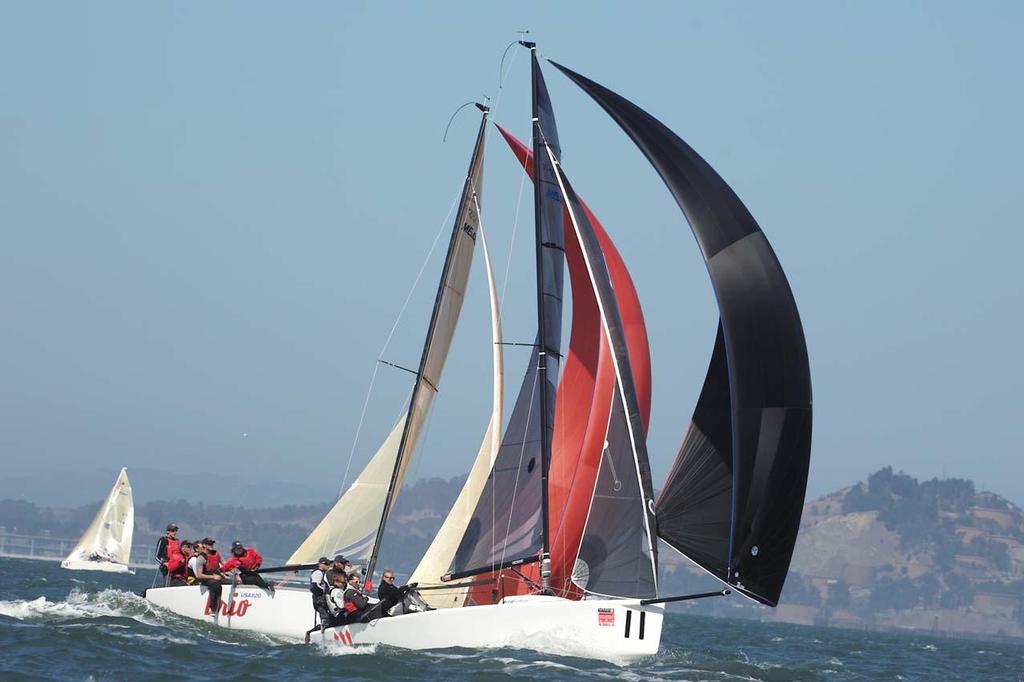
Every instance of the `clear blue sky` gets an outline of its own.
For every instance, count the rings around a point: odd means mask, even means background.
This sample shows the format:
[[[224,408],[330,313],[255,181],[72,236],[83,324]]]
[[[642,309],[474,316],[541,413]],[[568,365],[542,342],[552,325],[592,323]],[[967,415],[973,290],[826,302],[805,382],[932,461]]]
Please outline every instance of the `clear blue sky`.
[[[919,477],[962,475],[1024,504],[1022,322],[1021,230],[1024,3],[842,2],[838,3],[301,3],[1,3],[0,18],[0,451],[5,476],[131,467],[188,467],[222,472],[241,464],[270,478],[340,485],[375,357],[459,188],[476,124],[475,113],[461,113],[444,145],[439,140],[450,113],[466,100],[498,95],[499,58],[518,29],[529,29],[543,52],[637,101],[689,141],[735,188],[773,243],[793,286],[807,334],[816,394],[811,494],[846,485],[887,463]],[[650,447],[657,486],[669,466],[700,388],[714,336],[716,312],[707,276],[689,229],[655,173],[612,123],[563,77],[547,69],[569,174],[621,248],[645,306],[654,356],[654,408]],[[487,308],[477,267],[461,330],[413,476],[452,475],[466,471],[485,427],[489,400]],[[532,340],[531,205],[511,156],[491,137],[484,202],[500,278],[512,253],[505,322],[508,340]],[[385,357],[415,365],[442,252],[436,250]],[[382,370],[353,465],[361,465],[396,415],[409,377]],[[521,136],[529,131],[528,60],[519,52],[501,94],[495,117]],[[506,357],[510,384],[517,384],[527,357],[513,348]]]

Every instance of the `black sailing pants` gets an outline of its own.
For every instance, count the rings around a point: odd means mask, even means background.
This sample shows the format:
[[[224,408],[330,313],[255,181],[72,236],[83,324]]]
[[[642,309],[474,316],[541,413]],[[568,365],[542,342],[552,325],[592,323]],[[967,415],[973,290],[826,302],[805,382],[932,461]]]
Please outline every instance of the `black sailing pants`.
[[[208,588],[209,600],[209,604],[211,611],[215,612],[219,610],[222,590],[222,582],[218,579],[208,579],[201,581],[201,584]]]
[[[254,585],[269,591],[270,587],[259,573],[240,571],[239,574],[241,583],[247,585]]]

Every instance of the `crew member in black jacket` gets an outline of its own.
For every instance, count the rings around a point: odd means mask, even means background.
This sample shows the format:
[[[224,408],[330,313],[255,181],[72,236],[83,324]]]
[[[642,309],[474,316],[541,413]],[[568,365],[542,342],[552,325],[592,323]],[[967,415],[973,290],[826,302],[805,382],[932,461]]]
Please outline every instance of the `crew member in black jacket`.
[[[394,586],[395,574],[391,569],[385,569],[382,575],[382,581],[378,589],[377,594],[380,601],[380,610],[384,616],[391,615],[389,612],[396,605],[402,603],[407,592],[411,589],[415,589],[416,583],[400,587]]]

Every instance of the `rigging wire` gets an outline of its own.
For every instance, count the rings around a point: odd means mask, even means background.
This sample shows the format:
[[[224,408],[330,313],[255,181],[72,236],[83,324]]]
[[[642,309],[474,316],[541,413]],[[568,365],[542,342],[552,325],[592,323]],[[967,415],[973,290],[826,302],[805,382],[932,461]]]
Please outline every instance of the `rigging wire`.
[[[379,353],[374,365],[370,381],[353,440],[338,497],[342,496],[346,488],[349,475],[370,400],[382,359],[389,346],[431,258],[441,236],[450,220],[452,213],[458,203],[462,193],[462,187],[460,182],[460,187],[445,216],[441,223],[428,252],[417,274]]]

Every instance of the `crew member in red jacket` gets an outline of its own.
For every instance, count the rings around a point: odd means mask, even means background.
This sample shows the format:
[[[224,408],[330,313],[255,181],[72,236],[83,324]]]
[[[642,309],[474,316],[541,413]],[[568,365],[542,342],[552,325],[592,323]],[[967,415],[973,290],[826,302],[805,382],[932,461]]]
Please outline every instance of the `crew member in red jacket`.
[[[192,557],[193,544],[187,540],[180,543],[180,549],[170,556],[166,563],[167,573],[167,586],[184,586],[188,585],[187,579],[188,577],[187,568],[188,560]]]
[[[208,537],[202,541],[207,549],[206,560],[207,573],[216,573],[221,571],[221,556],[214,546],[216,541]]]
[[[274,588],[268,584],[257,571],[263,561],[261,556],[253,547],[245,548],[241,542],[236,540],[232,543],[231,555],[221,566],[221,572],[226,573],[237,568],[241,582],[247,585],[255,585],[274,593]]]

